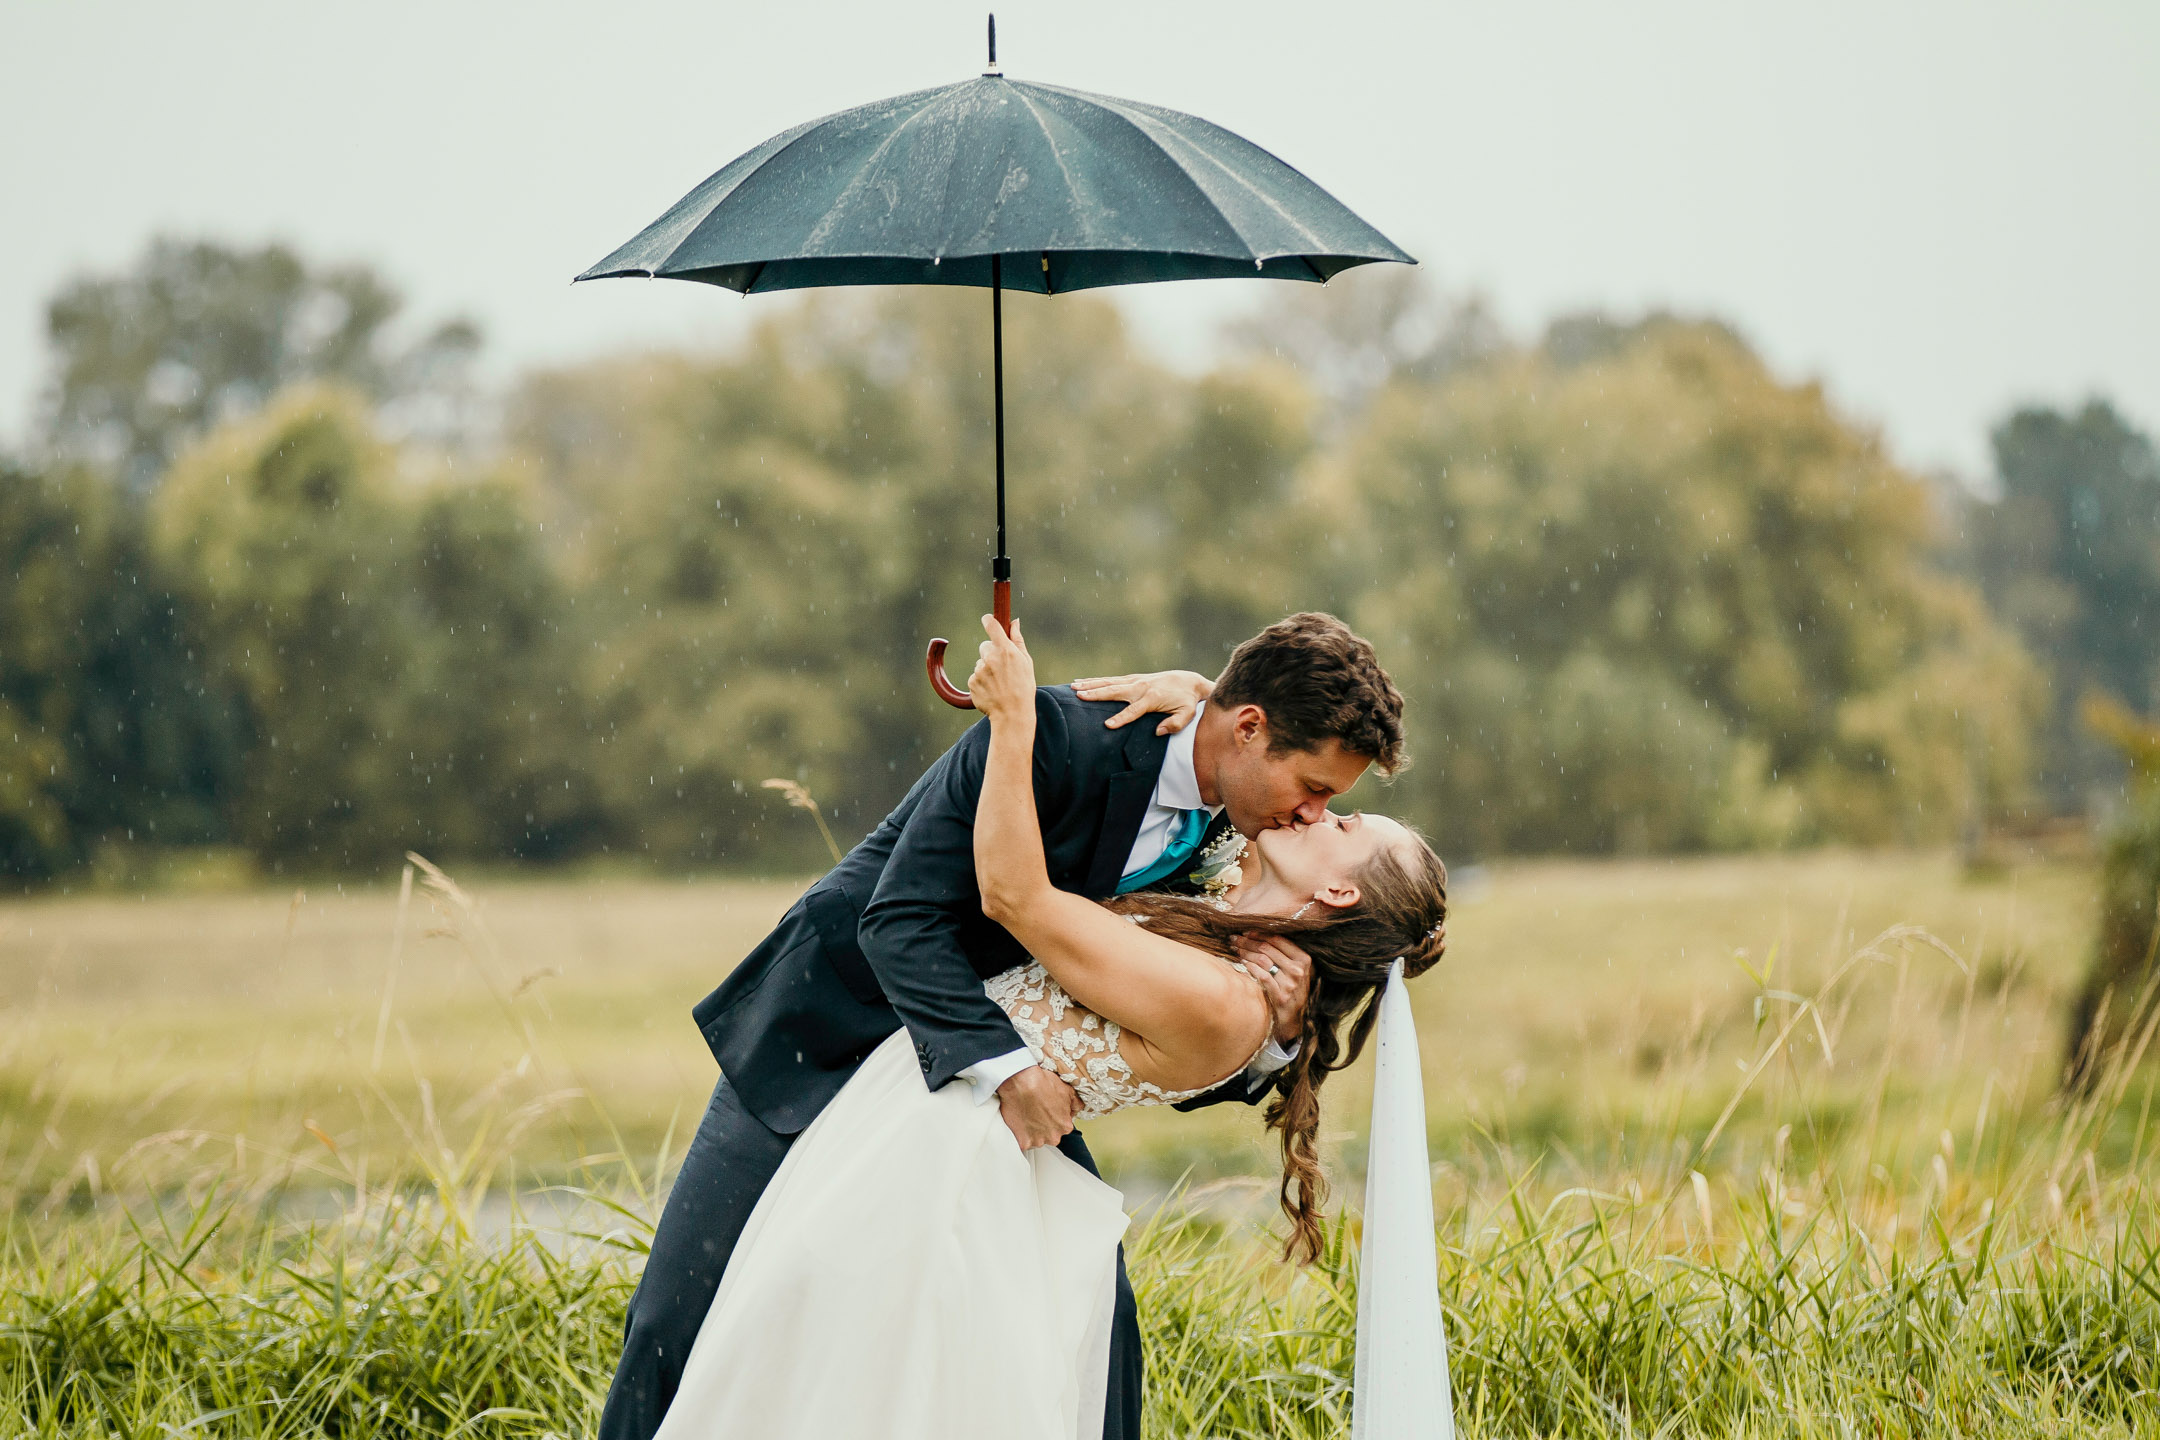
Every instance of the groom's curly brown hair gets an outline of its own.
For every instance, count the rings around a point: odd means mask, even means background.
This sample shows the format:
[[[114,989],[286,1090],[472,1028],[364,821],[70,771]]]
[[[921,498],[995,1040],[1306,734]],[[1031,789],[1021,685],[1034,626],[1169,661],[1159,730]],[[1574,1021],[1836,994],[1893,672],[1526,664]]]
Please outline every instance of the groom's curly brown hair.
[[[1216,683],[1209,703],[1220,706],[1255,704],[1267,715],[1271,752],[1316,750],[1332,736],[1349,752],[1370,759],[1382,774],[1393,774],[1403,766],[1402,696],[1379,662],[1370,644],[1333,615],[1305,611],[1278,622],[1236,647]]]

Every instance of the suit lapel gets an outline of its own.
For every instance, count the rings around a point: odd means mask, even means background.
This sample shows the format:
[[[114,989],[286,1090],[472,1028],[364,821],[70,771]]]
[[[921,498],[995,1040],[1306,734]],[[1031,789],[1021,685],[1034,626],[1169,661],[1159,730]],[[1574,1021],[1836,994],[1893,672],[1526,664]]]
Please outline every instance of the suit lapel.
[[[1144,731],[1127,742],[1121,752],[1126,768],[1108,778],[1103,819],[1087,873],[1085,894],[1094,899],[1113,895],[1156,787],[1169,738],[1155,735],[1152,728],[1138,722],[1131,728]]]

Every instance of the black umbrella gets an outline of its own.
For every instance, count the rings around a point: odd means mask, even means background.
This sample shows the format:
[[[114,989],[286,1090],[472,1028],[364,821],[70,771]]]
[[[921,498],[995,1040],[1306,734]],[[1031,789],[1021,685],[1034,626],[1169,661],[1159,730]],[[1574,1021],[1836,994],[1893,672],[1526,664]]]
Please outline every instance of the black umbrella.
[[[1354,265],[1414,260],[1295,169],[1207,120],[1158,107],[1003,77],[997,63],[993,16],[987,69],[979,79],[882,100],[789,129],[729,163],[628,242],[576,279],[653,276],[701,281],[745,293],[839,285],[924,284],[988,286],[992,291],[997,553],[992,563],[994,614],[1009,626],[1011,564],[1006,552],[1001,290],[1007,288],[1050,294],[1107,285],[1242,275],[1321,282]],[[935,639],[925,660],[932,684],[949,704],[972,708],[941,668],[946,640]]]

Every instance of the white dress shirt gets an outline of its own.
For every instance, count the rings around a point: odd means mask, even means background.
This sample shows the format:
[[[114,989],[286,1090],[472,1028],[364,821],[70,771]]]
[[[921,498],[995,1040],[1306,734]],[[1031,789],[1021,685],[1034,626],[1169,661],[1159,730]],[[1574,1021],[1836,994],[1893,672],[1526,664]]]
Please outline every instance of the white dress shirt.
[[[1205,810],[1211,819],[1220,813],[1222,806],[1204,804],[1198,784],[1194,756],[1195,739],[1205,702],[1200,703],[1191,722],[1170,738],[1156,786],[1120,876],[1131,876],[1154,864],[1162,855],[1190,810]],[[974,1063],[959,1072],[972,1085],[978,1104],[994,1099],[998,1089],[1008,1078],[1036,1062],[1031,1052],[1024,1048]],[[1245,1071],[1248,1090],[1292,1061],[1296,1050],[1280,1047],[1271,1031],[1263,1049]]]
[[[1199,719],[1206,706],[1202,701],[1192,721],[1170,738],[1156,785],[1120,875],[1133,876],[1156,862],[1176,835],[1187,812],[1204,809],[1212,820],[1223,807],[1205,805],[1198,785],[1194,755]]]

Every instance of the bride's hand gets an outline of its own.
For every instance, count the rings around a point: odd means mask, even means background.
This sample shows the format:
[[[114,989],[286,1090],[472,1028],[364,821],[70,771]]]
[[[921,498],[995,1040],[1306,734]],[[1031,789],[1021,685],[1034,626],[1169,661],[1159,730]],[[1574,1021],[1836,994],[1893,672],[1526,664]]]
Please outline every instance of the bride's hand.
[[[976,709],[994,722],[1025,714],[1031,721],[1034,715],[1036,682],[1032,658],[1027,650],[1018,620],[1014,622],[1009,637],[991,615],[981,617],[988,639],[979,646],[979,660],[967,685]]]
[[[1084,701],[1125,701],[1125,708],[1105,721],[1106,728],[1117,729],[1149,713],[1165,713],[1155,732],[1159,735],[1175,734],[1193,721],[1199,702],[1210,698],[1215,682],[1193,671],[1176,670],[1079,679],[1071,683],[1077,697]]]

